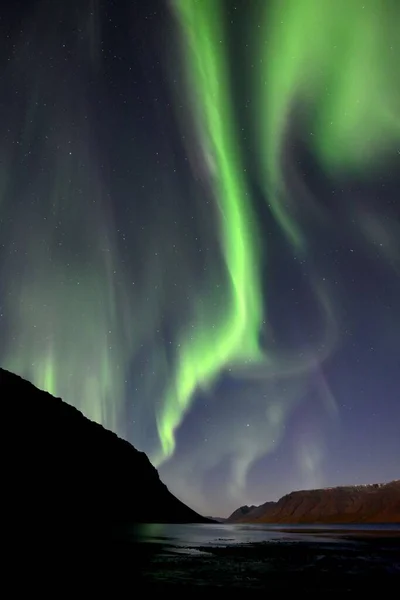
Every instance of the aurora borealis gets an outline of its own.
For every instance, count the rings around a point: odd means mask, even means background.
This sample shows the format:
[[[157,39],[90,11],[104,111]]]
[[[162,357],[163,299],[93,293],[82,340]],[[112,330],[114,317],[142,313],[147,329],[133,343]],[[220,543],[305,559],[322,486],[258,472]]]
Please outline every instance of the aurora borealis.
[[[71,1],[67,7],[49,0],[10,3],[2,10],[0,118],[0,364],[71,403],[148,454],[172,492],[200,512],[223,516],[241,504],[259,504],[297,488],[382,481],[398,477],[400,405],[398,333],[400,297],[400,4],[394,0],[278,0]]]

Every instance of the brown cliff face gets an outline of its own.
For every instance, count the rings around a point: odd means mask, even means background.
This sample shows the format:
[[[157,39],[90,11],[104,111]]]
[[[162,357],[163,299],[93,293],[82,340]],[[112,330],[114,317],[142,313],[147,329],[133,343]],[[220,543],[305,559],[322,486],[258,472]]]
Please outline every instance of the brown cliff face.
[[[227,522],[239,522],[255,509],[258,507],[254,505],[250,506],[244,505],[235,510],[227,519]]]
[[[130,444],[82,415],[78,410],[59,399],[41,391],[25,380],[0,368],[0,396],[2,403],[2,434],[6,449],[2,479],[2,498],[6,506],[6,512],[11,518],[48,525],[54,522],[54,527],[80,523],[84,525],[127,522],[132,523],[164,523],[211,522],[196,513],[171,494],[144,453],[137,450]]]
[[[235,513],[227,520],[231,522],[290,523],[339,523],[400,523],[400,479],[386,484],[376,484],[361,486],[348,486],[313,490],[295,491],[283,497],[276,503],[268,503],[254,509],[246,514],[232,519]]]
[[[274,502],[267,502],[264,504],[259,506],[253,505],[249,506],[245,505],[237,509],[227,518],[226,522],[246,522],[247,518],[250,517],[254,520],[268,511],[271,507],[277,504]]]

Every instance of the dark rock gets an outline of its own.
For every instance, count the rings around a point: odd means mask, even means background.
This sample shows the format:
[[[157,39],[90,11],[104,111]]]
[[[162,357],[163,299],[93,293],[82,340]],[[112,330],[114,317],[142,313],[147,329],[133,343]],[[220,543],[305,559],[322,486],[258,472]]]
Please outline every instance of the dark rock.
[[[268,513],[272,508],[276,506],[276,502],[267,502],[259,506],[245,507],[250,509],[246,512],[241,514],[236,511],[228,518],[228,522],[240,522],[247,519],[258,520],[262,516]]]
[[[250,513],[256,508],[258,508],[254,505],[250,506],[244,505],[235,510],[227,519],[227,522],[235,522],[246,516]]]
[[[2,425],[6,451],[2,476],[2,493],[8,515],[19,522],[34,523],[38,526],[68,529],[73,525],[88,527],[109,524],[155,522],[162,523],[211,522],[192,510],[172,495],[159,478],[158,472],[151,464],[147,456],[113,433],[86,418],[75,408],[43,391],[16,375],[0,368],[0,394],[2,410]]]

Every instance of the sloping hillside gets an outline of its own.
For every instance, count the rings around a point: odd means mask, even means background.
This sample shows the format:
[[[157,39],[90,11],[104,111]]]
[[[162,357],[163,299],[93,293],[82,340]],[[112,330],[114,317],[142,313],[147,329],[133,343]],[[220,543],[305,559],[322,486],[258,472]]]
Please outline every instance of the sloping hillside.
[[[228,522],[296,523],[400,523],[400,479],[389,483],[358,486],[349,486],[310,490],[296,491],[284,496],[276,503],[268,503],[243,512],[243,508],[236,511],[229,517]]]
[[[38,389],[26,380],[0,368],[0,396],[2,403],[2,433],[6,451],[2,480],[3,499],[9,514],[31,522],[53,523],[55,527],[69,523],[99,524],[125,522],[156,522],[160,523],[209,522],[174,497],[160,480],[157,470],[153,467],[145,454],[107,430],[83,416],[78,410],[59,399]]]

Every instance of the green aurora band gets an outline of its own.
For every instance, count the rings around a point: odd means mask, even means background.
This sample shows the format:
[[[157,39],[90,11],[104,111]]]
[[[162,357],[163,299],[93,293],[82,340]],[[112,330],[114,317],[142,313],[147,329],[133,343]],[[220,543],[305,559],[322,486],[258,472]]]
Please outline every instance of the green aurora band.
[[[33,22],[25,24],[25,37],[30,43],[15,47],[15,62],[9,66],[15,84],[27,90],[25,117],[10,124],[10,129],[21,133],[21,141],[15,148],[15,155],[4,157],[5,171],[9,176],[2,179],[0,202],[8,203],[8,212],[12,206],[15,213],[2,241],[11,250],[2,269],[2,281],[6,282],[4,304],[10,316],[10,336],[2,366],[25,377],[41,388],[74,404],[90,418],[124,434],[123,404],[125,389],[125,369],[132,349],[134,325],[131,311],[135,306],[126,294],[124,269],[116,248],[112,216],[108,210],[108,196],[92,143],[88,123],[83,81],[74,70],[66,66],[63,74],[55,72],[51,75],[35,63],[29,69],[31,55],[47,55],[51,51],[54,56],[63,51],[57,27],[40,35],[40,25],[48,18],[54,22],[61,22],[63,7],[55,5],[47,6],[38,4]],[[89,72],[93,67],[93,56],[77,39],[75,51]],[[94,24],[95,2],[90,16],[78,24],[84,33],[86,26],[90,42],[96,37]],[[30,173],[28,160],[32,146],[36,146],[38,162]],[[17,239],[18,252],[13,252]],[[135,335],[140,336],[136,326]]]
[[[264,186],[271,209],[292,243],[299,248],[304,246],[304,237],[286,207],[289,200],[285,191],[284,171],[282,166],[285,142],[292,117],[302,112],[307,137],[321,165],[328,173],[351,172],[365,179],[366,169],[374,173],[400,140],[400,70],[398,64],[400,45],[400,3],[392,0],[274,0],[260,3],[260,33],[256,36],[255,51],[257,68],[254,79],[255,97],[257,104],[255,116]]]
[[[221,239],[228,277],[229,297],[226,305],[220,305],[218,319],[215,319],[215,308],[199,309],[194,335],[190,337],[186,335],[181,342],[177,370],[172,388],[167,394],[157,420],[163,456],[153,460],[158,464],[173,453],[175,445],[174,434],[190,404],[197,386],[208,386],[228,363],[250,360],[254,361],[262,357],[258,342],[262,317],[262,300],[258,264],[259,259],[256,244],[257,235],[251,212],[250,199],[239,155],[231,104],[227,62],[221,11],[221,3],[217,0],[204,0],[200,2],[177,0],[174,5],[178,13],[186,41],[185,50],[190,86],[194,92],[196,116],[204,153],[211,157],[214,165],[213,186],[220,211]]]
[[[310,128],[311,145],[326,171],[333,173],[344,169],[364,175],[365,168],[378,167],[378,161],[400,138],[400,124],[398,113],[400,85],[393,81],[393,73],[400,73],[396,65],[400,11],[399,4],[377,0],[335,0],[323,2],[319,0],[276,0],[261,3],[263,16],[255,63],[261,65],[256,75],[254,87],[258,101],[257,122],[266,195],[273,214],[295,248],[305,251],[306,243],[302,232],[286,208],[283,161],[284,145],[293,111],[299,107],[305,111]],[[194,392],[199,385],[208,385],[231,360],[262,360],[257,342],[260,332],[262,303],[258,278],[257,253],[249,223],[250,199],[238,154],[238,141],[235,137],[231,104],[222,9],[219,0],[174,0],[186,42],[184,50],[201,141],[213,158],[215,195],[222,213],[221,230],[226,264],[230,277],[230,306],[215,329],[208,326],[213,321],[201,319],[196,324],[197,337],[183,340],[174,384],[157,419],[164,459],[174,452],[174,434],[190,404]]]
[[[25,261],[17,267],[19,276],[15,278],[15,271],[8,275],[8,300],[20,299],[10,310],[14,316],[14,334],[8,348],[8,357],[4,362],[5,368],[23,375],[48,392],[73,402],[90,418],[115,430],[120,430],[123,419],[121,409],[124,392],[124,366],[132,344],[133,324],[130,313],[125,310],[129,305],[123,289],[115,284],[116,275],[122,268],[115,258],[112,234],[104,229],[105,217],[102,205],[103,187],[94,171],[90,190],[86,186],[90,182],[85,176],[82,180],[73,162],[67,167],[64,159],[62,167],[54,164],[55,177],[53,189],[48,191],[51,202],[48,215],[41,223],[32,213],[30,226],[25,233]],[[64,230],[70,232],[72,246],[87,242],[90,249],[83,264],[79,261],[65,260],[63,250],[69,243],[63,234]],[[56,199],[70,206],[80,208],[79,213],[74,208],[68,216]],[[78,183],[71,189],[72,180]],[[91,161],[87,152],[86,160]]]

